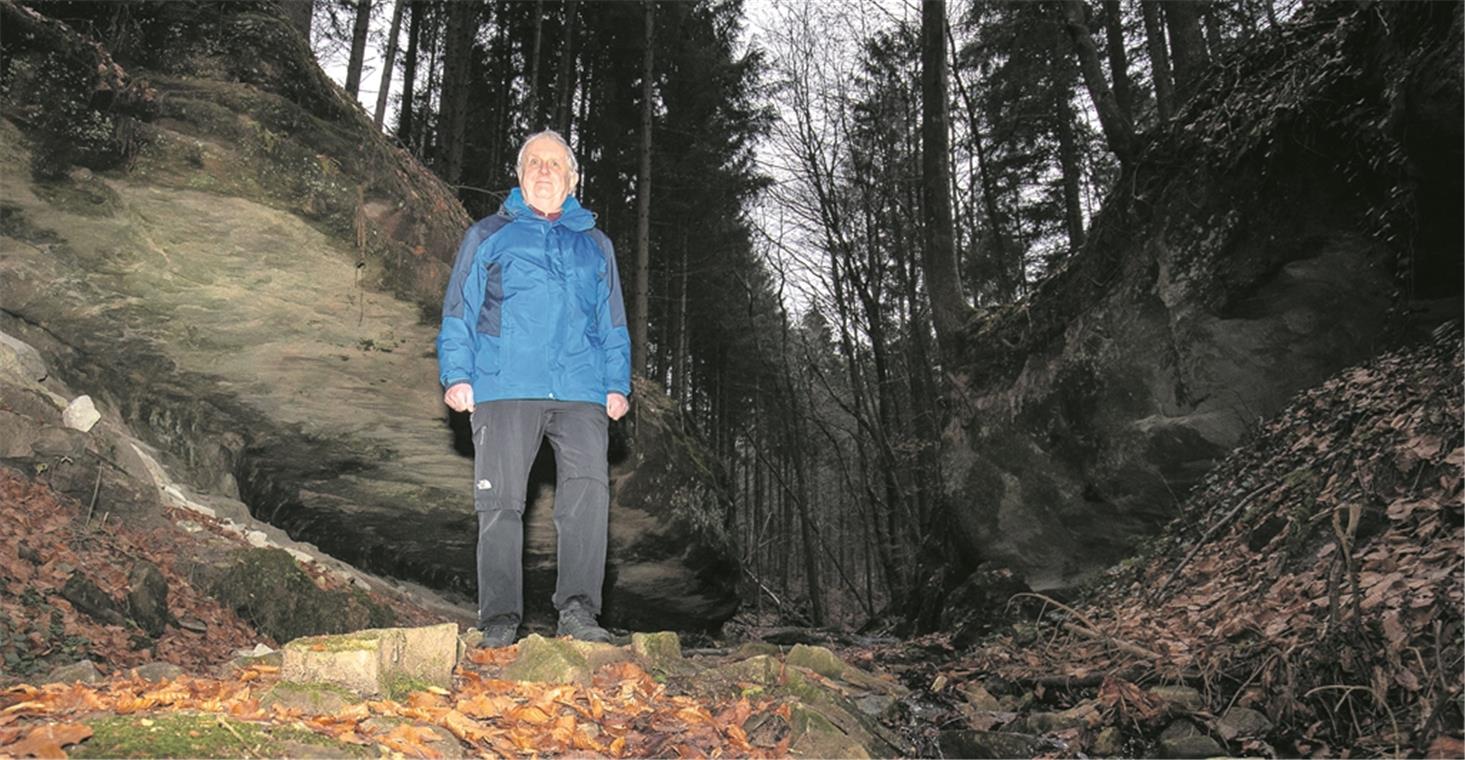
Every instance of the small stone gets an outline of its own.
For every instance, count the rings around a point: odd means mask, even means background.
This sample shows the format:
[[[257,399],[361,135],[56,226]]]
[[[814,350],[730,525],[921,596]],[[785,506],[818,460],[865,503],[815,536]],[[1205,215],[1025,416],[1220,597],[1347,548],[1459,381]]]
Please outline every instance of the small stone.
[[[42,564],[42,557],[37,551],[25,543],[21,543],[18,548],[18,556],[23,559],[33,564]]]
[[[821,646],[812,646],[804,644],[795,644],[786,657],[786,664],[803,667],[829,678],[840,678],[848,667],[841,659],[830,650]],[[941,690],[933,686],[933,691]]]
[[[1198,690],[1185,686],[1159,686],[1149,689],[1150,694],[1157,698],[1175,711],[1195,713],[1203,710],[1205,706],[1205,700]]]
[[[250,545],[256,548],[267,548],[270,544],[268,537],[264,532],[256,530],[250,530],[245,533],[245,539]]]
[[[101,676],[93,662],[89,660],[81,660],[81,661],[56,668],[42,681],[43,684],[50,683],[95,683],[101,680]]]
[[[1177,720],[1169,725],[1159,736],[1159,754],[1164,757],[1181,758],[1208,758],[1225,754],[1224,748],[1189,720]]]
[[[65,426],[83,432],[89,432],[101,417],[89,395],[81,395],[71,401],[62,414],[62,421]]]
[[[1230,709],[1221,717],[1216,725],[1216,729],[1223,739],[1229,741],[1239,737],[1265,736],[1273,727],[1273,723],[1263,714],[1253,709],[1238,706]]]
[[[114,600],[94,582],[79,571],[75,571],[70,576],[62,588],[61,595],[81,612],[104,624],[119,625],[123,624],[125,619]]]
[[[188,533],[198,533],[204,530],[204,527],[200,524],[191,520],[181,520],[176,523],[176,526]]]
[[[1001,707],[997,699],[980,683],[969,683],[960,687],[961,692],[967,703],[977,710],[982,711],[1000,711]]]
[[[203,621],[193,618],[182,618],[177,621],[178,628],[198,633],[208,633],[208,625]]]
[[[1101,730],[1097,736],[1091,748],[1092,754],[1099,756],[1118,756],[1124,753],[1124,739],[1121,731],[1117,727],[1109,726]]]
[[[173,680],[184,674],[184,670],[177,665],[167,662],[152,662],[133,668],[129,672],[137,677],[147,681],[157,682]]]
[[[1058,712],[1037,712],[1026,716],[1025,723],[1031,733],[1053,733],[1073,728],[1096,726],[1102,718],[1093,702],[1084,702],[1069,709]]]
[[[257,643],[254,647],[246,649],[240,649],[235,652],[236,656],[245,657],[262,657],[277,651],[263,643]]]
[[[546,639],[537,634],[531,634],[518,642],[518,657],[504,669],[503,677],[508,680],[543,683],[577,683],[588,684],[592,678],[587,658],[567,639]]]
[[[1038,754],[1044,745],[1042,738],[1026,734],[994,731],[941,731],[937,740],[945,757],[978,758],[1005,758],[1032,757]]]
[[[892,696],[878,694],[868,694],[854,698],[854,703],[859,710],[866,715],[876,718],[888,717],[895,709],[897,702]]]

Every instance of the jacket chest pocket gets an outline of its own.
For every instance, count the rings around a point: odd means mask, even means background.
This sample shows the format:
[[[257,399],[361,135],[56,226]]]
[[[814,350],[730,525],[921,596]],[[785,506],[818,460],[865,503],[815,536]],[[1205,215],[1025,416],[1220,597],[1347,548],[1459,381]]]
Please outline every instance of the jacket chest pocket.
[[[578,300],[592,316],[598,300],[600,282],[604,279],[606,266],[603,257],[579,254],[574,257],[574,264],[570,273],[571,284]]]

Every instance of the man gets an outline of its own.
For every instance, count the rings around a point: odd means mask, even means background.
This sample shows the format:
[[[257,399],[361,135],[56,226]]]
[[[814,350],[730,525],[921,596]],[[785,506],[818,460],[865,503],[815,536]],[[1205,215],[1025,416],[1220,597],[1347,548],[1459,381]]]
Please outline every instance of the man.
[[[555,450],[557,475],[554,518],[558,536],[557,585],[552,601],[559,611],[558,634],[590,641],[610,641],[609,633],[597,624],[605,566],[609,493],[607,455],[609,422],[627,413],[630,393],[630,342],[614,253],[608,237],[594,227],[594,216],[571,195],[578,181],[578,165],[564,138],[551,130],[532,135],[520,149],[517,166],[519,183],[495,214],[472,225],[460,246],[445,298],[437,349],[446,406],[470,413],[475,451],[474,503],[478,521],[477,566],[479,600],[478,621],[486,647],[504,647],[516,641],[522,614],[522,520],[529,469],[545,436]]]

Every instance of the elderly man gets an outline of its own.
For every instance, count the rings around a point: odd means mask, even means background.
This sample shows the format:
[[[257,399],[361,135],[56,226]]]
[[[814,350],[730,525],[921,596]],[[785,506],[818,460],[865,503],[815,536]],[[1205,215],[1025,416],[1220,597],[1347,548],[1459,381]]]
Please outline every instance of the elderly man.
[[[609,422],[627,413],[631,391],[629,338],[614,251],[608,237],[594,227],[594,216],[571,195],[578,181],[578,165],[564,138],[551,130],[532,135],[520,148],[517,165],[519,183],[497,213],[474,224],[462,240],[446,294],[437,349],[446,406],[470,414],[475,449],[474,502],[477,519],[478,622],[487,647],[507,646],[516,640],[522,615],[522,521],[529,470],[544,437],[555,451],[557,475],[554,516],[558,537],[558,573],[553,603],[559,611],[558,634],[590,641],[610,641],[609,633],[597,624],[605,569],[609,493],[607,455]]]

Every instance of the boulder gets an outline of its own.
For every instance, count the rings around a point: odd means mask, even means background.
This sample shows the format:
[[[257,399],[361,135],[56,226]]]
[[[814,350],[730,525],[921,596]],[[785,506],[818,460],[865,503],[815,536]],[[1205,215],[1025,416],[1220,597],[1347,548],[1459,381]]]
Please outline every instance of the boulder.
[[[282,680],[299,684],[332,684],[362,696],[384,695],[399,696],[408,691],[431,686],[448,689],[452,684],[452,672],[459,658],[458,630],[454,623],[414,628],[367,629],[346,634],[300,638],[288,643],[283,650]]]
[[[128,670],[129,674],[147,681],[159,682],[172,680],[184,675],[185,671],[180,666],[167,662],[150,662]]]

